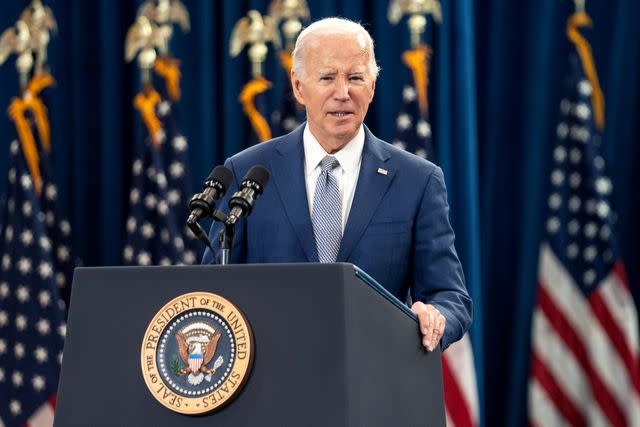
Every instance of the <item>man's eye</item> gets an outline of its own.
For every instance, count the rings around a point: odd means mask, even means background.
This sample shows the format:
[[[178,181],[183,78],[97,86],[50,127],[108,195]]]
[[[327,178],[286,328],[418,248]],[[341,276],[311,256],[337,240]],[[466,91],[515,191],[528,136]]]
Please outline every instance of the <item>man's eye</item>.
[[[321,80],[328,81],[334,80],[333,79],[333,77],[331,76],[323,76],[322,75]]]
[[[351,75],[350,80],[357,81],[363,81],[363,77],[361,76],[352,76]]]

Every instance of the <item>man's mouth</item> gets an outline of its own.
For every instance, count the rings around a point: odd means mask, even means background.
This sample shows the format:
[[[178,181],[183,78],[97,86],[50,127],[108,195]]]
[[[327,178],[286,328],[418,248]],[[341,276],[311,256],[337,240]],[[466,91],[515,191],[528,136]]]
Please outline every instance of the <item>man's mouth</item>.
[[[341,118],[353,113],[346,111],[337,111],[335,112],[331,112],[330,114],[335,117]]]

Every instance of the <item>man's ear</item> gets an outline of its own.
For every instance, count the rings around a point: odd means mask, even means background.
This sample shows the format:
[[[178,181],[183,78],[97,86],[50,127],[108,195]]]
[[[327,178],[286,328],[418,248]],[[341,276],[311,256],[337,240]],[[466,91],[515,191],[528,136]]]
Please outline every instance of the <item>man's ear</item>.
[[[291,81],[293,92],[294,95],[296,99],[301,105],[305,105],[303,96],[302,95],[302,83],[296,73],[292,70],[291,73]]]

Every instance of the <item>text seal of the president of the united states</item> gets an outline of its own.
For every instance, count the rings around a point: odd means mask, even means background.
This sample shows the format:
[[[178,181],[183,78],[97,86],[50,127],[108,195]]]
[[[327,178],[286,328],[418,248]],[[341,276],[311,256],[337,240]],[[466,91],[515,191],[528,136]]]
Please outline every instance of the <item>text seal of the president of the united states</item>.
[[[227,404],[240,392],[251,370],[254,348],[253,338],[249,323],[241,311],[228,300],[212,293],[194,292],[179,296],[162,307],[153,318],[145,333],[141,350],[141,366],[144,379],[152,395],[162,404],[175,412],[194,415],[210,412]]]

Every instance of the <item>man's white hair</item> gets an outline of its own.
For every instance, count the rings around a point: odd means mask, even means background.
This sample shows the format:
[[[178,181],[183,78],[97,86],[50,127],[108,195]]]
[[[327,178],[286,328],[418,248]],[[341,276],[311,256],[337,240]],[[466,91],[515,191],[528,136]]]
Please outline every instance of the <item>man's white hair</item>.
[[[313,23],[304,29],[298,36],[292,55],[292,68],[295,73],[300,79],[304,79],[305,73],[305,58],[310,45],[318,36],[335,35],[355,36],[364,46],[369,58],[368,70],[375,81],[379,73],[379,68],[376,61],[373,41],[370,35],[363,26],[356,22],[343,18],[332,17],[322,19]]]

